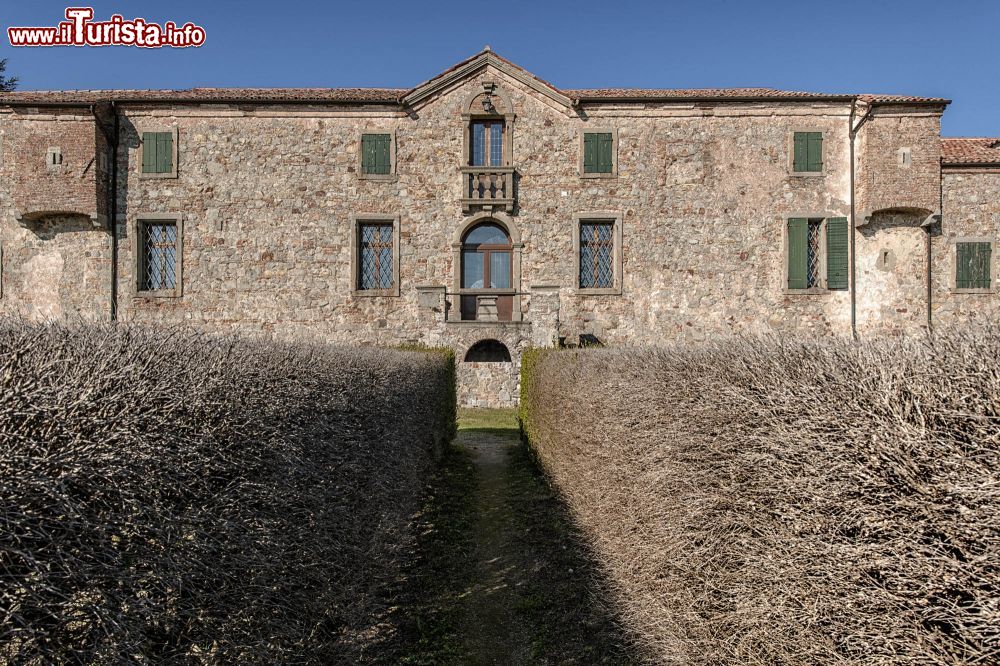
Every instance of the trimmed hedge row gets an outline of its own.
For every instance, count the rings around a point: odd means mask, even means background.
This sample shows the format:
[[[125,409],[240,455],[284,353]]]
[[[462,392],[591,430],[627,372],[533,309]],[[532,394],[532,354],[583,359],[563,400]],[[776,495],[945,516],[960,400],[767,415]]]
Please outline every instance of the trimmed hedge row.
[[[528,435],[539,458],[573,510],[608,577],[621,612],[652,661],[677,664],[990,663],[1000,659],[1000,345],[999,329],[917,340],[797,342],[740,340],[698,348],[630,349],[548,353],[535,360],[524,403]]]
[[[0,324],[0,663],[208,662],[213,663],[324,663],[363,660],[389,638],[388,597],[411,539],[408,522],[416,510],[433,451],[454,429],[454,359],[445,354],[278,344],[199,334],[191,331],[99,326],[40,326],[9,322]]]

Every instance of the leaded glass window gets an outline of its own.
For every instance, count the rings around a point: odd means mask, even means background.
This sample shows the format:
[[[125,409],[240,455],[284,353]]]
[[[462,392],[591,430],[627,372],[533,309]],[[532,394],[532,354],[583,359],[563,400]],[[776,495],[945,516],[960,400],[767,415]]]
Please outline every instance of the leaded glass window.
[[[177,285],[177,269],[178,239],[176,222],[170,221],[147,221],[140,224],[141,256],[139,283],[139,291],[162,291],[175,289]]]
[[[472,123],[471,130],[471,149],[472,153],[470,157],[472,166],[503,166],[503,122],[499,120],[493,121],[477,121]]]
[[[389,289],[393,287],[393,226],[391,222],[376,222],[359,224],[360,258],[359,289],[363,290],[376,289]]]
[[[609,222],[583,222],[580,228],[580,268],[579,283],[581,288],[612,288],[614,284],[613,258],[614,254],[614,224]]]

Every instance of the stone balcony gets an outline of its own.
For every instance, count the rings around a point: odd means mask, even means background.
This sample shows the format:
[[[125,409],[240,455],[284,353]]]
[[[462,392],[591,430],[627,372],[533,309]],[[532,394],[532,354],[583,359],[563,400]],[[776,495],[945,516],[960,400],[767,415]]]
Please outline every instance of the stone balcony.
[[[463,182],[463,210],[467,213],[477,207],[486,210],[502,210],[509,213],[513,211],[515,200],[515,170],[513,166],[462,166],[461,170]]]

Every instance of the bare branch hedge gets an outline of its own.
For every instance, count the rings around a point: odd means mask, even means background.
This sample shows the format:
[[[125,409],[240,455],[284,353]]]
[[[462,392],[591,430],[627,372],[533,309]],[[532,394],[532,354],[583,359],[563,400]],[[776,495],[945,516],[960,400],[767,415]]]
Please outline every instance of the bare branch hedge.
[[[546,353],[535,359],[524,396],[528,434],[536,453],[574,512],[607,575],[623,615],[652,662],[677,664],[1000,663],[1000,329],[919,339],[804,344],[786,341],[738,340],[699,348],[629,349]]]
[[[398,577],[432,452],[454,429],[454,362],[448,354],[286,345],[199,334],[191,331],[99,326],[38,326],[8,321],[0,324],[0,663],[333,663],[366,658],[385,637],[389,591]]]

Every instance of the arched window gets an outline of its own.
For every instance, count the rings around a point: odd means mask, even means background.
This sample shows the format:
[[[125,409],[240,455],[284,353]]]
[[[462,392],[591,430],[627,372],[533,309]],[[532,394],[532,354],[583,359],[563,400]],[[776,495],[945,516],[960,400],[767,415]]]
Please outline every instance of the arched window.
[[[501,226],[491,223],[484,223],[473,228],[465,236],[462,243],[462,270],[461,289],[510,289],[512,284],[511,276],[512,262],[512,246],[510,238]]]
[[[464,362],[511,362],[511,356],[506,346],[502,343],[493,339],[488,339],[479,341],[469,348],[465,356]]]
[[[512,271],[513,267],[512,242],[505,229],[494,222],[485,222],[470,229],[463,238],[461,248],[461,315],[464,320],[481,320],[510,321],[512,317],[513,296],[510,292],[513,287]]]

